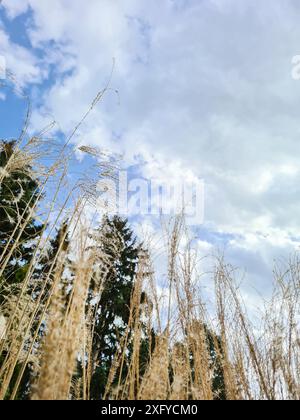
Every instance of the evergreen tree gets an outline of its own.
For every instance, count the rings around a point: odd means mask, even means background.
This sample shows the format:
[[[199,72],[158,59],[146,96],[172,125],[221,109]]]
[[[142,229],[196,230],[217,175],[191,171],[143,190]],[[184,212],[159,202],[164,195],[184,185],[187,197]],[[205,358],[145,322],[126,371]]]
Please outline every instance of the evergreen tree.
[[[64,221],[60,227],[56,230],[56,234],[54,238],[50,240],[47,248],[44,255],[40,258],[39,263],[35,270],[33,277],[33,284],[32,286],[36,294],[43,288],[44,292],[48,291],[54,278],[55,273],[59,263],[63,257],[62,266],[63,264],[62,270],[66,267],[71,267],[71,262],[68,255],[70,244],[69,236],[68,231],[69,225],[68,221]],[[45,289],[44,284],[47,280],[47,285]]]
[[[66,220],[57,231],[55,237],[50,240],[46,254],[39,262],[39,264],[32,277],[31,284],[31,295],[33,299],[37,299],[42,291],[43,290],[43,300],[45,303],[49,295],[49,291],[53,283],[55,271],[57,267],[59,258],[56,257],[68,252],[69,248],[68,226],[69,226]],[[22,380],[18,389],[18,393],[16,399],[23,400],[28,400],[32,389],[32,375],[33,367],[30,361],[26,366]],[[43,305],[41,305],[36,316],[36,320],[33,324],[32,331],[32,335],[35,333],[38,321],[42,315]],[[17,364],[10,386],[12,388],[19,373],[21,364]],[[46,325],[43,322],[39,331],[39,341],[42,340],[45,333],[45,329]],[[63,266],[67,266],[70,262],[66,256]]]
[[[3,300],[7,287],[13,285],[21,283],[25,277],[28,265],[30,263],[34,250],[34,242],[41,232],[42,226],[38,224],[34,218],[33,210],[39,195],[38,182],[36,178],[32,175],[32,169],[26,161],[26,157],[20,151],[15,158],[16,145],[14,141],[8,142],[2,141],[0,145],[0,172],[2,181],[0,187],[0,251],[1,261],[0,266],[7,262],[0,284],[0,304]],[[15,243],[16,249],[9,258],[9,251]],[[24,226],[21,237],[17,239],[22,225]],[[15,234],[14,232],[17,224],[21,219],[21,223]],[[13,233],[13,238],[6,250],[6,247]]]
[[[105,218],[104,223],[93,238],[97,254],[97,260],[88,303],[95,302],[95,313],[94,317],[95,329],[93,337],[92,350],[93,369],[90,392],[91,399],[99,399],[103,397],[109,374],[114,358],[119,349],[120,343],[126,332],[129,322],[131,298],[133,293],[138,262],[142,247],[138,244],[131,230],[128,226],[127,221],[116,216],[111,219]],[[149,353],[149,339],[145,333],[141,345],[141,372],[146,364]],[[122,376],[125,380],[132,347],[128,345],[127,353],[128,363],[123,367]],[[99,299],[97,302],[97,293],[99,293]]]
[[[0,282],[0,304],[4,304],[7,294],[13,292],[12,287],[22,283],[24,279],[35,249],[34,243],[41,233],[43,227],[37,223],[34,217],[34,207],[36,206],[39,195],[38,181],[34,176],[25,154],[20,151],[16,152],[16,143],[13,141],[10,142],[0,141],[0,175],[1,179],[0,188],[0,267],[5,267]],[[18,392],[17,399],[25,399],[28,395],[28,391],[30,372],[30,368],[26,367]],[[10,393],[14,385],[20,371],[21,365],[17,364],[13,376],[6,398],[10,398]],[[0,367],[6,356],[5,350],[0,356]],[[10,256],[10,250],[15,247],[14,251]],[[19,227],[14,231],[20,221]],[[18,235],[22,229],[22,235]]]
[[[212,331],[205,325],[201,324],[198,320],[194,320],[192,324],[192,332],[197,336],[201,330],[202,332],[203,330],[209,359],[209,367],[212,373],[212,391],[214,396],[214,400],[226,400],[226,390],[223,367],[222,364],[222,350],[221,339]],[[190,362],[192,374],[192,378],[194,379],[195,364],[193,351],[190,348]]]
[[[225,383],[224,372],[222,364],[222,347],[221,338],[219,337],[213,332],[206,327],[205,328],[207,341],[211,363],[212,371],[213,369],[212,389],[214,396],[214,400],[226,400],[226,388]]]

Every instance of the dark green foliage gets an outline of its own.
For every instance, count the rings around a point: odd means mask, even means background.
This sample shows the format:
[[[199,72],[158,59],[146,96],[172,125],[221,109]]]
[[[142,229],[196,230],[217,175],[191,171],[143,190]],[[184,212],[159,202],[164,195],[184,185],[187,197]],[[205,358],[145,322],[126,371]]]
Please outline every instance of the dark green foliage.
[[[206,327],[205,328],[206,334],[211,363],[211,368],[213,369],[213,373],[212,388],[215,400],[226,400],[226,389],[225,384],[224,373],[222,365],[222,356],[220,356],[220,352],[222,355],[222,346],[220,337],[215,334]]]
[[[0,266],[6,265],[0,283],[0,304],[3,303],[8,293],[14,293],[13,286],[21,284],[24,280],[35,249],[35,241],[41,233],[43,226],[39,225],[35,220],[32,211],[35,207],[39,197],[38,181],[31,176],[31,169],[30,165],[26,164],[24,156],[20,153],[12,159],[16,146],[15,142],[4,142],[2,141],[0,145],[0,163],[1,175],[3,179],[0,185]],[[30,371],[30,366],[27,365],[16,398],[19,399],[24,399],[28,398]],[[9,399],[22,365],[17,364],[5,399]],[[0,367],[4,361],[7,354],[4,351],[0,356]],[[17,244],[12,255],[8,255],[14,244]],[[19,221],[21,221],[15,233],[13,233]],[[12,238],[6,250],[5,249],[12,235]],[[22,233],[20,237],[18,236],[22,228]]]
[[[57,258],[58,253],[67,252],[69,248],[68,227],[68,222],[64,222],[61,227],[57,230],[56,235],[50,242],[46,255],[39,261],[39,265],[36,269],[32,277],[31,292],[32,299],[37,299],[42,292],[43,300],[46,301],[49,296],[49,291],[51,287],[56,267],[57,267]],[[17,394],[16,399],[23,400],[29,399],[32,383],[32,367],[30,362],[26,366]],[[17,364],[10,386],[13,390],[13,386],[21,368],[21,364]],[[40,318],[43,307],[41,307],[36,316],[36,321],[33,323],[32,332],[33,335],[38,326],[37,323]],[[45,325],[43,322],[38,333],[39,339],[40,341],[43,337],[45,332]]]
[[[31,214],[39,195],[38,182],[31,175],[31,168],[20,155],[18,162],[14,164],[12,170],[6,171],[7,165],[13,154],[15,149],[15,142],[1,142],[0,149],[0,163],[1,173],[9,172],[4,177],[0,187],[0,245],[1,265],[7,260],[7,264],[1,280],[0,301],[5,294],[5,289],[9,286],[21,283],[24,279],[35,248],[34,242],[41,232],[42,226],[38,225]],[[17,239],[21,228],[19,226],[7,251],[4,251],[7,244],[19,220],[24,227],[21,237]],[[11,257],[7,256],[14,242],[18,243],[16,249]]]
[[[63,266],[61,269],[62,271],[64,266],[68,265],[70,268],[71,263],[67,255],[69,250],[70,243],[68,231],[69,225],[68,221],[64,221],[59,229],[57,229],[55,237],[51,239],[49,244],[44,255],[40,257],[39,263],[35,270],[33,277],[34,281],[33,287],[36,295],[43,287],[45,293],[49,289],[54,278],[55,273],[62,256],[65,255],[65,260],[61,262]],[[47,280],[47,286],[44,288],[44,284]]]
[[[204,329],[204,332],[206,340],[206,344],[209,356],[209,360],[210,368],[213,374],[212,381],[212,391],[214,396],[214,400],[226,400],[226,390],[223,367],[222,366],[222,350],[221,339],[211,330],[207,326],[202,324],[195,320],[193,327],[195,331],[200,331]],[[192,378],[194,378],[194,358],[193,353],[194,352],[190,351],[190,362],[191,366]]]
[[[28,365],[26,368],[24,373],[15,399],[18,400],[29,400],[30,385],[31,367]],[[19,374],[22,367],[22,363],[18,363],[15,369],[6,395],[4,399],[9,400],[10,399],[16,382]],[[1,367],[4,361],[7,354],[8,353],[4,352],[0,356],[0,367]]]
[[[127,330],[130,313],[130,305],[135,283],[135,279],[141,248],[126,221],[116,216],[112,219],[105,219],[101,228],[94,237],[99,255],[99,265],[95,273],[95,278],[102,278],[102,294],[95,311],[95,331],[92,346],[92,358],[94,366],[91,384],[91,399],[99,399],[103,397],[113,360],[120,348],[120,343]],[[145,337],[142,341],[140,362],[141,374],[144,370],[151,350],[149,338],[144,333]],[[127,354],[127,360],[121,374],[122,379],[125,379],[132,351],[129,339]],[[90,299],[94,295],[95,285],[92,285]],[[97,271],[101,266],[101,273],[97,277]],[[115,378],[119,379],[120,371]]]

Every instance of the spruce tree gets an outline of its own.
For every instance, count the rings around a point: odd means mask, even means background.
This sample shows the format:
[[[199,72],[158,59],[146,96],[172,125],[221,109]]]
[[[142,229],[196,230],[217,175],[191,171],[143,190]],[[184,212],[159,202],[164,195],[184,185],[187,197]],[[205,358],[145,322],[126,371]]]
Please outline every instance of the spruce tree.
[[[222,347],[221,338],[214,333],[206,327],[205,328],[206,334],[211,364],[211,367],[213,371],[212,385],[212,389],[214,397],[214,400],[227,400],[226,393],[226,388],[225,384],[224,371],[222,361],[223,356],[222,353]]]
[[[205,339],[208,355],[209,369],[211,370],[212,376],[211,387],[214,398],[214,400],[226,400],[226,390],[224,374],[222,363],[223,356],[222,355],[222,346],[220,337],[207,327],[207,325],[202,324],[199,320],[194,319],[191,326],[193,335],[197,336],[201,332],[203,331]],[[192,379],[195,380],[195,365],[194,352],[191,347],[190,352],[190,364],[192,375]],[[191,346],[192,342],[189,343]]]
[[[9,286],[21,283],[24,279],[35,248],[33,243],[41,233],[42,226],[37,223],[34,217],[34,208],[37,203],[39,194],[38,181],[32,173],[32,168],[27,162],[26,156],[19,151],[16,156],[16,144],[14,141],[6,142],[2,141],[0,144],[0,172],[1,176],[0,193],[0,254],[1,258],[0,267],[6,265],[0,284],[0,302],[3,301],[6,291]],[[9,256],[9,252],[13,245],[16,245],[13,255]],[[22,227],[22,233],[19,239],[18,236]],[[15,228],[20,221],[20,224],[14,233]],[[9,247],[5,248],[10,240]]]
[[[40,259],[38,266],[33,274],[31,281],[31,286],[29,292],[33,299],[37,299],[42,292],[42,299],[45,303],[49,295],[50,289],[53,284],[55,271],[58,265],[58,260],[57,256],[69,251],[68,221],[65,221],[57,231],[55,236],[49,242],[46,254]],[[29,399],[32,388],[32,375],[33,367],[30,361],[26,366],[17,394],[16,399],[21,400],[25,400]],[[34,321],[32,329],[32,335],[34,335],[44,308],[41,304],[38,312],[36,315],[36,321]],[[21,364],[17,364],[10,386],[12,390],[22,365]],[[43,322],[39,330],[39,343],[44,338],[46,324]],[[70,261],[67,256],[62,267],[69,266]],[[7,398],[11,395],[9,390]]]
[[[4,303],[8,294],[13,295],[15,286],[22,283],[25,277],[35,249],[35,241],[41,233],[43,226],[38,224],[34,217],[34,209],[37,203],[39,196],[38,180],[36,178],[29,163],[26,155],[21,151],[16,149],[16,142],[12,141],[8,142],[0,141],[0,199],[0,268],[4,268],[0,282],[0,304]],[[30,369],[27,365],[17,395],[16,399],[26,399],[28,395],[28,390],[30,373]],[[18,363],[15,369],[6,398],[9,398],[22,364]],[[6,350],[0,356],[0,367],[6,356]],[[14,248],[13,253],[9,252]]]
[[[51,287],[54,277],[55,273],[60,262],[62,258],[64,259],[62,262],[62,272],[66,267],[71,268],[71,262],[68,256],[70,246],[69,233],[68,234],[69,224],[66,219],[56,231],[56,235],[50,240],[48,246],[44,251],[44,253],[41,257],[33,275],[33,282],[32,286],[35,293],[36,294],[40,292],[43,288],[45,294]],[[45,282],[47,282],[46,288],[45,286]]]
[[[90,305],[94,300],[95,310],[95,328],[92,345],[92,352],[93,368],[90,392],[91,399],[101,399],[104,393],[112,363],[119,349],[119,345],[127,330],[129,320],[131,299],[135,284],[137,267],[142,246],[138,243],[126,220],[116,216],[111,219],[106,217],[101,227],[93,237],[96,249],[97,259],[89,300]],[[145,333],[141,345],[141,371],[146,364],[149,353],[150,340]],[[131,347],[129,343],[127,351],[127,362],[123,368],[121,375],[125,379],[131,355]],[[100,295],[97,302],[97,291]]]

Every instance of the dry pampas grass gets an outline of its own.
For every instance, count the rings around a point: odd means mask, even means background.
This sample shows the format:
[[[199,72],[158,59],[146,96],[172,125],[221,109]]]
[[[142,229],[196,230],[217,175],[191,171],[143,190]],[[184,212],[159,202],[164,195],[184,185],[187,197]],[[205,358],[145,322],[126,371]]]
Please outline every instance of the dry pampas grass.
[[[151,250],[140,255],[129,311],[129,322],[125,333],[121,338],[109,374],[104,397],[108,399],[205,400],[227,399],[232,400],[300,400],[300,338],[299,333],[300,283],[300,263],[298,255],[274,271],[273,295],[259,313],[260,325],[254,325],[251,317],[247,313],[236,279],[235,271],[224,258],[215,257],[213,270],[204,276],[205,259],[194,248],[182,217],[177,217],[162,229],[161,247],[166,257],[166,266],[159,268],[165,275],[155,273]],[[116,166],[112,160],[104,158],[100,151],[83,145],[79,149],[96,160],[95,167],[98,174],[84,175],[73,185],[68,178],[68,162],[73,156],[68,144],[88,115],[102,97],[103,91],[98,94],[85,116],[68,138],[67,145],[50,147],[44,137],[45,131],[25,144],[19,141],[6,166],[0,169],[0,186],[15,171],[28,170],[30,176],[39,181],[39,193],[23,214],[18,215],[14,231],[8,238],[0,259],[0,281],[10,259],[17,248],[28,220],[37,213],[38,202],[51,184],[51,198],[40,214],[43,227],[23,282],[13,293],[8,293],[0,309],[0,399],[17,399],[19,387],[30,366],[30,385],[28,399],[39,400],[90,399],[92,368],[91,348],[95,331],[95,316],[98,306],[86,311],[89,291],[95,299],[101,295],[109,264],[113,264],[111,255],[106,255],[104,249],[105,236],[93,238],[92,222],[84,215],[104,210],[94,208],[95,183],[100,179],[114,179]],[[48,273],[37,279],[35,269],[47,254],[47,245],[62,221],[68,219],[68,224]],[[145,327],[148,332],[155,331],[156,339],[149,347],[149,354],[142,371],[140,349]],[[75,274],[66,287],[65,271],[72,254],[72,270]],[[122,243],[115,236],[112,247],[117,256],[122,250]],[[206,285],[211,286],[211,302],[207,303],[207,296],[203,291]],[[94,253],[90,240],[97,241],[101,252]],[[79,361],[83,372],[81,379],[76,378]],[[129,343],[132,349],[132,358],[128,360],[127,350]],[[222,384],[216,385],[217,374],[222,376]],[[69,249],[64,246],[67,234],[70,242]],[[95,277],[92,269],[95,265],[99,268]],[[148,296],[147,302],[142,300],[143,293]]]

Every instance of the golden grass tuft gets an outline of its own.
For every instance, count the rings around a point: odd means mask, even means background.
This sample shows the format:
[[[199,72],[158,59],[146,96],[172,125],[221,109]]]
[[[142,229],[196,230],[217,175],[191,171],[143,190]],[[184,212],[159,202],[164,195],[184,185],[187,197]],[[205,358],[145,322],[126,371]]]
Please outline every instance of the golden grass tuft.
[[[202,276],[201,268],[205,262],[197,253],[188,237],[183,218],[177,217],[163,234],[167,259],[165,285],[153,270],[154,263],[147,253],[141,254],[131,301],[129,325],[132,335],[127,334],[120,340],[118,352],[114,359],[106,388],[105,399],[196,400],[213,400],[221,397],[213,386],[216,369],[222,369],[226,398],[230,400],[300,400],[300,338],[299,334],[300,260],[298,255],[280,269],[274,269],[274,288],[272,297],[260,314],[261,325],[254,325],[248,315],[235,279],[235,270],[222,258],[216,258],[214,271],[209,278]],[[52,199],[40,216],[45,227],[38,242],[23,283],[10,293],[0,309],[0,398],[18,399],[18,390],[27,367],[31,366],[31,389],[29,397],[33,400],[45,400],[90,399],[91,378],[95,363],[91,358],[91,347],[95,328],[94,321],[97,308],[86,310],[89,290],[94,289],[95,296],[101,294],[107,269],[111,256],[93,252],[89,246],[91,238],[91,223],[84,217],[93,203],[92,197],[96,179],[90,178],[85,186],[82,178],[76,186],[68,184],[68,159],[72,159],[72,154],[66,146],[54,153],[59,159],[50,158],[49,151],[42,138],[35,137],[22,146],[18,144],[6,167],[0,169],[0,186],[12,171],[19,170],[29,165],[33,168],[31,176],[39,180],[40,200],[51,182]],[[47,245],[55,230],[67,216],[69,224],[49,271],[39,282],[34,276],[35,268],[47,253]],[[20,214],[13,232],[0,259],[0,279],[17,246],[27,222],[37,209],[37,203],[31,203],[29,215]],[[143,337],[141,319],[141,313],[146,318],[148,331],[155,330],[156,338],[153,353],[149,354],[149,362],[144,368],[144,374],[140,373],[140,345]],[[63,273],[68,259],[68,252],[73,255],[72,268],[75,273],[69,292],[66,291]],[[115,177],[113,164],[97,161],[98,177]],[[207,304],[202,281],[209,281],[214,290],[213,301]],[[97,150],[82,145],[80,150],[98,159],[101,153]],[[213,362],[207,339],[207,330],[212,332],[211,339],[215,353]],[[126,352],[129,338],[132,345],[132,359],[128,362]],[[83,374],[80,380],[74,377],[80,360],[82,365]],[[98,277],[93,276],[92,268],[95,263],[99,266]],[[64,242],[68,233],[70,237],[70,249],[65,249]],[[149,303],[142,302],[141,295],[145,291],[149,299]],[[125,364],[127,369],[126,381],[121,378]],[[119,243],[117,239],[114,244],[116,253],[120,252]],[[45,335],[40,334],[41,325],[45,325]],[[63,203],[58,200],[62,192],[65,199]],[[100,100],[103,91],[94,101]],[[19,366],[17,376],[14,370]],[[37,295],[37,287],[42,287]]]

